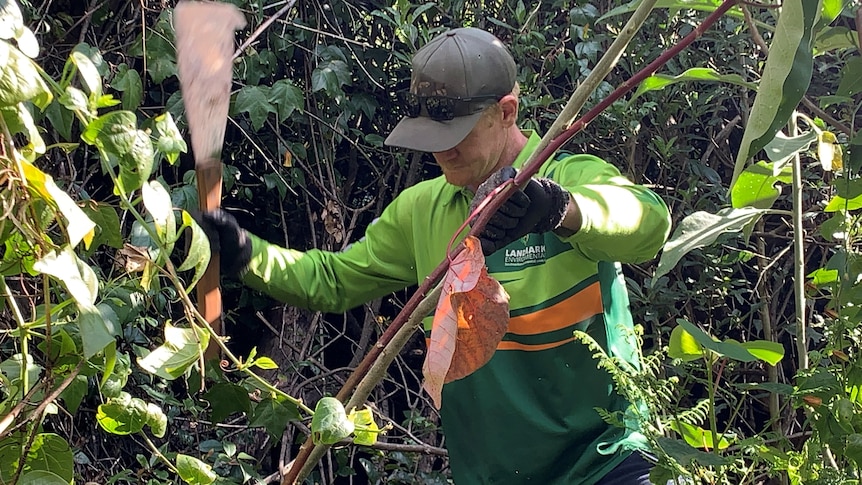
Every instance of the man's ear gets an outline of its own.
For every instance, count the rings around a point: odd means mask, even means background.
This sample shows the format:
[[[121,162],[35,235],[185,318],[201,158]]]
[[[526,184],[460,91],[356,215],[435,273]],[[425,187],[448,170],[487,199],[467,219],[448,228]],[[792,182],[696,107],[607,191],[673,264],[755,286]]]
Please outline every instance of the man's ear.
[[[510,126],[515,124],[517,120],[519,102],[517,97],[511,94],[509,94],[500,99],[499,103],[502,113],[502,119],[505,126]]]

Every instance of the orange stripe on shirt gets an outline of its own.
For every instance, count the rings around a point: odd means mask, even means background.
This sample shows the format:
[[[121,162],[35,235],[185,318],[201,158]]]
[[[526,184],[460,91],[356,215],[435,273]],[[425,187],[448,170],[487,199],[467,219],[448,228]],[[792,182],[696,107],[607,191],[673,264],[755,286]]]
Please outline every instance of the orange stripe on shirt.
[[[575,341],[574,337],[570,337],[560,341],[542,344],[525,344],[513,341],[501,341],[495,350],[502,351],[514,350],[531,351],[539,351],[553,348]]]
[[[520,335],[533,335],[555,331],[585,320],[603,311],[599,281],[595,282],[572,296],[549,307],[535,312],[509,319],[508,333]]]

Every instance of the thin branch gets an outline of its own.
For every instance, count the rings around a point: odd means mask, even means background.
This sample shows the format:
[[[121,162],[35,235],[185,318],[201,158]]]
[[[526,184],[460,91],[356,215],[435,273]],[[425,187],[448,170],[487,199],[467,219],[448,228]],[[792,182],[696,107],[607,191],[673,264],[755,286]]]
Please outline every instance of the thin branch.
[[[279,17],[283,15],[293,7],[296,1],[297,0],[289,0],[286,5],[261,24],[258,27],[237,49],[234,54],[232,59],[234,60],[238,58],[246,48],[248,48],[261,34],[265,30]]]

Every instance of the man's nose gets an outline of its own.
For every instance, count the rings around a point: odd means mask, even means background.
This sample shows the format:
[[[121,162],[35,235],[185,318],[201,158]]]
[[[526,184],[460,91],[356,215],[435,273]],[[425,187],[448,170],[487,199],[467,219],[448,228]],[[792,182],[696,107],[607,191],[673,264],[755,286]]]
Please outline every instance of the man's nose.
[[[454,159],[457,155],[457,150],[454,148],[448,150],[440,152],[434,152],[433,155],[437,161],[448,161]]]

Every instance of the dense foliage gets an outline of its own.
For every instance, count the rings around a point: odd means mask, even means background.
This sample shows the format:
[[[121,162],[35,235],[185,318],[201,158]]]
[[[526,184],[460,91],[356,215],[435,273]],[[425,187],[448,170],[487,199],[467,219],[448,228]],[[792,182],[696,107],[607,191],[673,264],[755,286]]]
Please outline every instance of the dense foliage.
[[[227,324],[222,366],[200,366],[200,352],[210,337],[188,294],[211,252],[189,214],[198,204],[176,67],[170,2],[0,1],[0,140],[2,312],[0,316],[0,483],[142,483],[279,482],[278,468],[293,459],[308,433],[332,448],[309,479],[322,483],[447,483],[447,463],[436,412],[420,389],[423,343],[420,334],[410,341],[371,396],[372,407],[346,410],[331,398],[413,292],[411,288],[340,315],[319,314],[281,305],[230,280],[223,281]],[[862,367],[860,363],[860,233],[862,142],[858,125],[862,84],[858,2],[795,0],[778,9],[755,6],[735,7],[628,97],[613,104],[568,143],[565,149],[598,154],[659,193],[670,205],[677,231],[657,262],[625,268],[644,345],[644,367],[636,371],[597,352],[597,363],[612,371],[625,392],[650,404],[652,412],[640,417],[660,453],[656,477],[685,474],[702,483],[856,483],[862,464]],[[548,130],[571,94],[621,32],[633,5],[564,0],[536,3],[492,1],[287,3],[234,0],[250,23],[237,40],[253,40],[237,57],[225,144],[224,204],[250,232],[297,249],[340,249],[362,236],[363,229],[401,189],[439,172],[428,156],[389,149],[381,141],[401,116],[393,93],[408,86],[410,54],[448,26],[472,25],[490,30],[509,44],[519,64],[523,127]],[[584,109],[588,109],[699,25],[717,2],[660,2]]]

